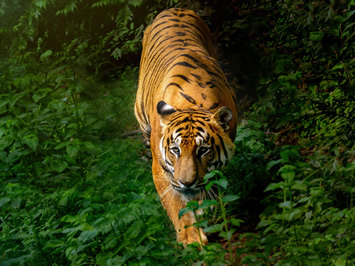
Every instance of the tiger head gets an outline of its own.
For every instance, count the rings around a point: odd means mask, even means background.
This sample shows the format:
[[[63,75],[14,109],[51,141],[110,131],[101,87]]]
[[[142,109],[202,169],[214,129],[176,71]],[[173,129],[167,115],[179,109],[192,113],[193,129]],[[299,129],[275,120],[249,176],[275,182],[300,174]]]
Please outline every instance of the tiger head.
[[[162,167],[167,174],[172,188],[181,194],[185,201],[202,199],[206,197],[203,180],[206,173],[224,166],[232,155],[234,150],[234,144],[228,133],[229,123],[232,119],[232,111],[227,107],[222,107],[214,114],[204,109],[198,110],[190,109],[182,110],[178,110],[162,101],[157,106],[162,128],[162,137],[160,141],[160,150],[161,156],[160,163]]]

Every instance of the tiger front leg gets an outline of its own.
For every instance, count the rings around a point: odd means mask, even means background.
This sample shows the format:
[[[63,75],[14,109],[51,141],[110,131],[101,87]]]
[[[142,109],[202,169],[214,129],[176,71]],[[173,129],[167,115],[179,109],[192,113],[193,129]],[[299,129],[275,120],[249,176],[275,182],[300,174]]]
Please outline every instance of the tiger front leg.
[[[173,223],[176,231],[177,237],[177,242],[182,242],[185,247],[189,244],[196,242],[201,243],[199,244],[205,245],[209,242],[205,234],[201,228],[197,228],[193,225],[196,221],[193,211],[186,212],[180,219],[178,214],[181,209],[186,207],[186,203],[181,197],[179,193],[171,190],[171,193],[161,196],[161,201],[163,205],[167,212],[170,219]]]
[[[196,242],[201,244],[206,245],[208,242],[207,238],[202,229],[198,229],[193,225],[196,221],[193,212],[185,213],[179,220],[179,212],[181,209],[186,207],[186,201],[182,199],[180,193],[174,190],[171,186],[169,179],[164,176],[164,172],[154,158],[156,156],[153,156],[153,177],[155,186],[159,195],[163,206],[167,212],[168,215],[173,224],[177,234],[177,242],[182,242],[185,247],[189,244]]]
[[[205,245],[209,242],[205,234],[201,228],[197,228],[193,225],[196,221],[193,212],[189,211],[191,212],[189,212],[185,214],[180,218],[178,226],[175,226],[175,227],[177,234],[177,242],[182,242],[185,248],[187,244],[190,244],[196,242],[201,243],[199,244]]]

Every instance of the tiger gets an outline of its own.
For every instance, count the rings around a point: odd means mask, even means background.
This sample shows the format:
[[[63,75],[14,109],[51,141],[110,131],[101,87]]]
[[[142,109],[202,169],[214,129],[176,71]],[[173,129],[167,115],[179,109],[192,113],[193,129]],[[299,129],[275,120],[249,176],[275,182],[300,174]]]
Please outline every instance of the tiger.
[[[184,246],[196,242],[206,246],[208,240],[203,230],[192,226],[196,221],[193,212],[187,212],[179,219],[179,210],[185,207],[187,202],[192,200],[201,201],[210,196],[205,187],[203,180],[205,174],[224,166],[234,153],[234,140],[236,133],[237,116],[235,92],[229,86],[226,78],[217,61],[210,31],[202,19],[192,10],[173,8],[160,12],[144,32],[136,98],[134,109],[135,115],[145,140],[150,146],[152,157],[152,171],[154,183],[162,204],[175,228],[178,242],[182,242]]]

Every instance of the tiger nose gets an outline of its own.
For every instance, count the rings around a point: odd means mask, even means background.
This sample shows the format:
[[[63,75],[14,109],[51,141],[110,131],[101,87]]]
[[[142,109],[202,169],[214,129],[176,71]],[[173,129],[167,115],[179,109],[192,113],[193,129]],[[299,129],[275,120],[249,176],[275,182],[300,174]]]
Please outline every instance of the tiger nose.
[[[186,187],[189,188],[193,186],[196,182],[196,179],[191,181],[189,180],[182,180],[178,181],[181,182],[179,183]]]

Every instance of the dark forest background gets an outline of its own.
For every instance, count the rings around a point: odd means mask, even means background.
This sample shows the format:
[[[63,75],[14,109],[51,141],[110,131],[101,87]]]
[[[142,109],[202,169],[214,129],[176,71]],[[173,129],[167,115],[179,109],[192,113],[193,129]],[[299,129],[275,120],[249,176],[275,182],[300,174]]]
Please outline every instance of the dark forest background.
[[[0,265],[79,265],[86,264],[109,265],[179,265],[183,264],[206,265],[271,265],[355,265],[355,150],[354,22],[355,0],[309,1],[242,0],[218,1],[156,0],[1,0],[0,8]],[[203,226],[211,242],[206,246],[191,245],[185,249],[175,241],[175,232],[160,203],[152,181],[150,157],[144,147],[133,112],[143,31],[159,12],[170,7],[192,8],[206,21],[212,33],[221,65],[238,96],[239,122],[235,155],[227,168],[207,175],[218,188],[219,200],[206,201],[200,206],[192,201],[188,210],[206,209],[195,226]]]

